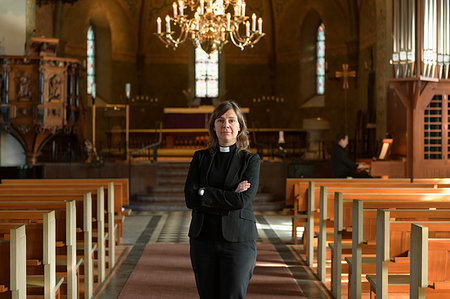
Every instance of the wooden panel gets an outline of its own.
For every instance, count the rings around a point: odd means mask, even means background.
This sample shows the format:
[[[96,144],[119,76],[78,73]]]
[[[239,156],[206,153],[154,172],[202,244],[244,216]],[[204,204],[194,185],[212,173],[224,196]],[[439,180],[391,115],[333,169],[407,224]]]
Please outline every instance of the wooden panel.
[[[397,161],[391,160],[389,161],[373,161],[371,164],[370,174],[374,177],[379,177],[386,176],[390,178],[402,178],[406,177],[406,172],[405,161]]]

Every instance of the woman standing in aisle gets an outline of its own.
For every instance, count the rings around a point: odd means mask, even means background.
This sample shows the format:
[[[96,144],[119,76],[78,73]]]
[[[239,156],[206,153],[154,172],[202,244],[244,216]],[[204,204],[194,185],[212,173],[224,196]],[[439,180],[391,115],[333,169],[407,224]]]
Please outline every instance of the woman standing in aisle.
[[[257,233],[255,217],[253,212],[252,203],[258,188],[260,161],[259,156],[248,151],[249,145],[248,132],[245,119],[237,104],[231,101],[227,101],[218,105],[213,112],[208,125],[209,133],[208,148],[196,152],[191,162],[185,186],[185,198],[187,207],[192,209],[192,219],[189,231],[191,261],[195,276],[198,292],[201,299],[230,298],[245,298],[249,281],[253,273],[256,261],[256,243]]]

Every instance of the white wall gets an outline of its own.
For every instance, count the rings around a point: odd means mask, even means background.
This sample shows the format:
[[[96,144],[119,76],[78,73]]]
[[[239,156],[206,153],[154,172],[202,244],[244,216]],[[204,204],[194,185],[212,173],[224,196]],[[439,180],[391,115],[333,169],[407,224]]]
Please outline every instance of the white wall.
[[[0,55],[25,55],[26,29],[26,0],[0,0]]]
[[[0,166],[21,166],[25,165],[26,161],[26,157],[24,153],[24,150],[21,145],[12,135],[2,132],[0,142]]]

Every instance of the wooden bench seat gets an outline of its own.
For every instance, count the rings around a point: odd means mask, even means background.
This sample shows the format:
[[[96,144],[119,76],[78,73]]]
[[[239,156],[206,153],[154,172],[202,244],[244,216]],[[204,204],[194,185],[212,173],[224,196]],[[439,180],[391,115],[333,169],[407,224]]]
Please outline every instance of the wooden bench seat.
[[[27,185],[59,187],[70,187],[83,188],[83,186],[89,187],[90,186],[102,186],[106,189],[112,181],[114,188],[115,206],[115,210],[118,215],[122,215],[127,216],[128,214],[127,210],[123,207],[129,205],[129,193],[128,178],[114,178],[102,179],[94,178],[92,179],[5,179],[1,181],[1,185],[16,185],[23,186]]]
[[[345,231],[352,231],[352,198],[361,198],[365,199],[364,204],[373,208],[379,205],[379,201],[385,201],[386,208],[397,207],[407,208],[405,205],[409,199],[414,201],[414,208],[422,208],[432,206],[436,208],[449,208],[448,197],[447,190],[428,189],[422,190],[415,188],[404,193],[398,193],[399,190],[390,190],[385,194],[378,194],[383,193],[384,189],[380,189],[371,193],[343,193],[341,198],[345,199],[346,205],[341,208],[342,227],[338,228],[334,227],[334,230],[339,232],[341,240]],[[335,194],[328,194],[327,188],[323,186],[324,196],[321,200],[319,211],[319,230],[326,231],[327,223],[332,223],[336,224],[336,219],[334,207]],[[317,247],[319,250],[318,259],[319,257],[318,268],[319,279],[325,279],[325,266],[326,250],[320,248],[326,248],[326,243],[331,241],[331,237],[324,232],[322,239],[319,234],[319,243]],[[313,265],[313,254],[314,248],[311,241],[311,246],[308,245],[309,241],[306,242],[307,256],[307,262]],[[318,211],[314,209],[308,211],[308,216],[312,219],[311,226],[307,226],[306,235],[310,229],[316,231],[314,217]],[[330,217],[327,215],[328,211],[333,211]],[[312,238],[308,234],[308,239]],[[420,193],[426,191],[426,194]],[[334,281],[335,275],[332,275]],[[340,274],[338,274],[339,278],[340,281]],[[432,203],[430,206],[430,199]]]
[[[367,240],[369,238],[376,238],[375,234],[371,237],[369,232],[376,227],[370,228],[370,225],[374,226],[376,222],[368,222],[364,221],[364,230],[362,219],[364,219],[376,217],[376,212],[371,209],[361,209],[364,202],[353,200],[354,208],[354,234],[352,237],[353,249],[351,254],[355,256],[344,258],[348,264],[349,284],[348,283],[349,299],[352,292],[354,297],[359,297],[361,293],[362,287],[361,276],[375,273],[375,260],[371,257],[365,256],[363,251],[358,252],[358,248],[361,248],[363,242],[375,243],[375,239]],[[408,235],[409,227],[409,222],[397,222],[392,228],[391,241],[390,239],[391,249],[391,259],[388,266],[396,273],[409,273],[409,258],[397,256],[403,255],[409,251],[409,242]],[[394,209],[390,210],[392,219],[405,219],[406,216],[410,220],[416,219],[420,221],[449,218],[450,213],[450,209],[435,210],[423,209]],[[359,276],[353,276],[353,272],[362,274]],[[383,207],[383,203],[379,202],[379,207]],[[411,202],[411,207],[415,206],[415,202]],[[362,230],[363,234],[359,235]]]
[[[16,185],[16,189],[5,188],[0,190],[0,202],[6,199],[12,199],[16,201],[22,201],[37,200],[41,199],[46,201],[51,200],[59,201],[64,200],[70,200],[83,201],[85,194],[91,194],[92,208],[92,212],[96,214],[95,228],[105,232],[104,209],[105,204],[104,195],[104,188],[100,187],[96,189],[62,189],[56,188],[52,189],[48,188],[44,189],[34,188],[27,188],[23,189]],[[98,241],[100,245],[98,246],[101,271],[99,271],[99,277],[102,282],[105,278],[105,254],[106,250],[104,245],[106,240],[105,233],[108,233],[111,237],[108,238],[108,249],[110,253],[108,264],[112,266],[115,264],[115,241],[116,239],[114,227],[110,228],[108,227],[108,231],[104,233]],[[113,205],[114,198],[111,190],[108,194],[108,202],[112,203],[108,205],[107,220],[117,223],[114,217]],[[78,221],[80,221],[80,217],[78,217]],[[93,191],[91,192],[84,192],[86,191]]]
[[[338,208],[335,212],[335,218],[340,217],[339,221],[342,223],[342,218],[347,218],[352,219],[353,224],[352,231],[352,271],[351,282],[352,288],[358,286],[357,290],[353,289],[352,292],[360,292],[361,279],[354,281],[361,276],[352,274],[361,272],[362,265],[361,258],[363,253],[362,249],[365,243],[374,244],[376,239],[375,232],[376,221],[372,220],[376,215],[373,209],[380,208],[397,208],[392,211],[394,217],[398,219],[407,217],[401,215],[407,215],[408,219],[412,219],[415,216],[422,221],[428,219],[438,219],[450,216],[450,201],[438,202],[427,202],[427,206],[434,210],[428,210],[424,209],[420,211],[422,207],[415,201],[399,201],[395,202],[385,197],[386,202],[381,199],[377,201],[341,200],[339,204],[334,205]],[[396,247],[392,247],[392,257],[399,256],[409,249],[404,244],[410,242],[406,235],[403,242],[393,242],[393,244],[401,244]],[[333,270],[332,281],[333,288],[340,288],[341,269],[336,269],[332,266]],[[341,261],[339,249],[335,249],[332,255],[335,259],[331,263],[335,265],[339,259]],[[396,228],[400,235],[409,230],[404,226],[399,229],[397,224]],[[345,202],[350,208],[346,210],[342,209]],[[336,240],[336,234],[334,240],[340,242],[339,236]],[[352,206],[354,212],[349,214]],[[363,215],[363,205],[364,207],[364,217]],[[440,211],[435,209],[445,209]],[[338,234],[342,231],[338,229]],[[362,220],[364,218],[364,227]],[[399,238],[403,236],[395,236]],[[413,209],[417,211],[410,211]]]
[[[391,202],[398,207],[398,202],[417,201],[423,203],[416,204],[424,206],[431,200],[442,202],[449,200],[450,189],[445,189],[399,188],[389,189],[385,188],[381,189],[371,189],[365,188],[363,193],[357,188],[351,188],[344,193],[340,193],[345,200],[360,199],[360,200],[378,202],[378,201]],[[306,239],[305,245],[307,253],[307,264],[312,263],[313,251],[313,236],[308,233],[315,231],[315,216],[319,210],[319,216],[321,220],[321,225],[326,227],[326,222],[334,221],[334,208],[335,194],[328,191],[327,187],[322,186],[323,198],[319,196],[320,205],[319,209],[315,209],[316,203],[314,196],[309,196],[308,215],[305,232]],[[342,229],[351,227],[352,219],[351,208],[351,202],[348,206],[344,207],[347,216],[343,220]],[[310,190],[314,190],[313,185]],[[322,212],[325,216],[320,216]],[[428,193],[422,193],[426,191]]]
[[[410,275],[408,275],[409,281],[402,281],[403,284],[407,284],[409,286],[410,298],[443,297],[450,295],[450,262],[447,255],[450,251],[450,238],[444,238],[450,234],[450,221],[437,220],[424,222],[420,221],[414,221],[409,223],[411,232],[410,241]],[[371,292],[376,293],[383,298],[388,296],[388,288],[390,284],[397,283],[398,279],[396,274],[389,274],[390,270],[386,265],[390,255],[390,247],[389,238],[385,238],[387,234],[391,234],[391,226],[399,224],[401,229],[404,229],[405,222],[390,221],[390,212],[386,210],[378,210],[377,215],[377,239],[380,243],[377,247],[376,274],[368,277],[371,287]],[[429,238],[431,231],[438,232],[438,236],[443,236],[443,238]],[[429,290],[431,285],[434,290]],[[450,214],[446,219],[450,219]]]
[[[42,286],[44,296],[48,298],[55,298],[55,296],[59,296],[59,285],[57,288],[56,281],[56,222],[55,211],[42,211],[42,223],[25,223],[26,249],[26,259],[38,260],[42,261],[42,266],[34,267],[27,267],[27,281],[30,276],[39,277],[43,282]],[[3,223],[2,228],[8,227],[13,228],[19,225],[24,225],[21,223]]]
[[[360,189],[364,192],[372,190],[389,189],[395,192],[394,189],[399,188],[421,188],[432,189],[436,187],[436,185],[431,183],[415,184],[405,182],[401,182],[381,180],[368,181],[366,178],[362,183],[358,181],[348,180],[325,182],[313,180],[306,182],[297,183],[293,185],[292,191],[294,199],[293,203],[294,205],[294,214],[292,217],[292,236],[294,244],[297,245],[297,228],[305,223],[309,222],[308,214],[309,208],[309,202],[314,199],[314,207],[319,205],[318,199],[321,185],[331,189],[327,193],[340,192],[351,192],[352,187],[356,190]],[[308,192],[309,188],[314,189],[314,193]]]
[[[0,219],[3,214],[5,219],[10,218],[23,219],[23,221],[32,221],[36,212],[27,209],[51,208],[55,210],[56,215],[60,216],[59,221],[65,223],[64,227],[59,226],[57,233],[58,239],[65,241],[65,250],[61,251],[57,248],[57,254],[64,254],[67,259],[66,263],[67,281],[67,290],[69,298],[77,298],[79,291],[79,278],[77,274],[77,267],[75,266],[77,262],[76,249],[76,237],[77,231],[82,231],[84,236],[84,242],[92,244],[90,235],[85,233],[86,229],[83,224],[89,225],[92,222],[85,219],[92,220],[90,209],[90,195],[86,193],[84,201],[50,201],[38,200],[29,202],[18,202],[4,201],[0,200]],[[93,282],[93,275],[90,271],[85,272],[85,285],[89,287]],[[87,265],[89,270],[89,265],[93,263],[91,255],[85,254],[89,258],[84,257],[83,261]],[[82,217],[77,224],[76,208]]]
[[[44,288],[45,286],[45,281],[44,277],[40,276],[34,276],[30,275],[32,276],[27,276],[26,281],[27,287],[28,289],[37,288]],[[61,294],[60,290],[63,282],[64,282],[65,278],[63,277],[58,277],[57,275],[56,279],[55,290],[55,297],[53,297],[57,299],[61,298]]]

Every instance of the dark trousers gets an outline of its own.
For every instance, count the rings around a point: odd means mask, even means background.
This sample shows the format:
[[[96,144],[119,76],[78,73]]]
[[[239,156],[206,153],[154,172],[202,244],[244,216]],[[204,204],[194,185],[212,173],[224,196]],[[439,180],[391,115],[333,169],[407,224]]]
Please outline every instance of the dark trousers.
[[[256,243],[254,240],[234,243],[223,240],[201,240],[190,238],[190,253],[191,261],[195,276],[197,289],[201,299],[232,299],[245,298],[249,281],[252,276],[256,261]]]

